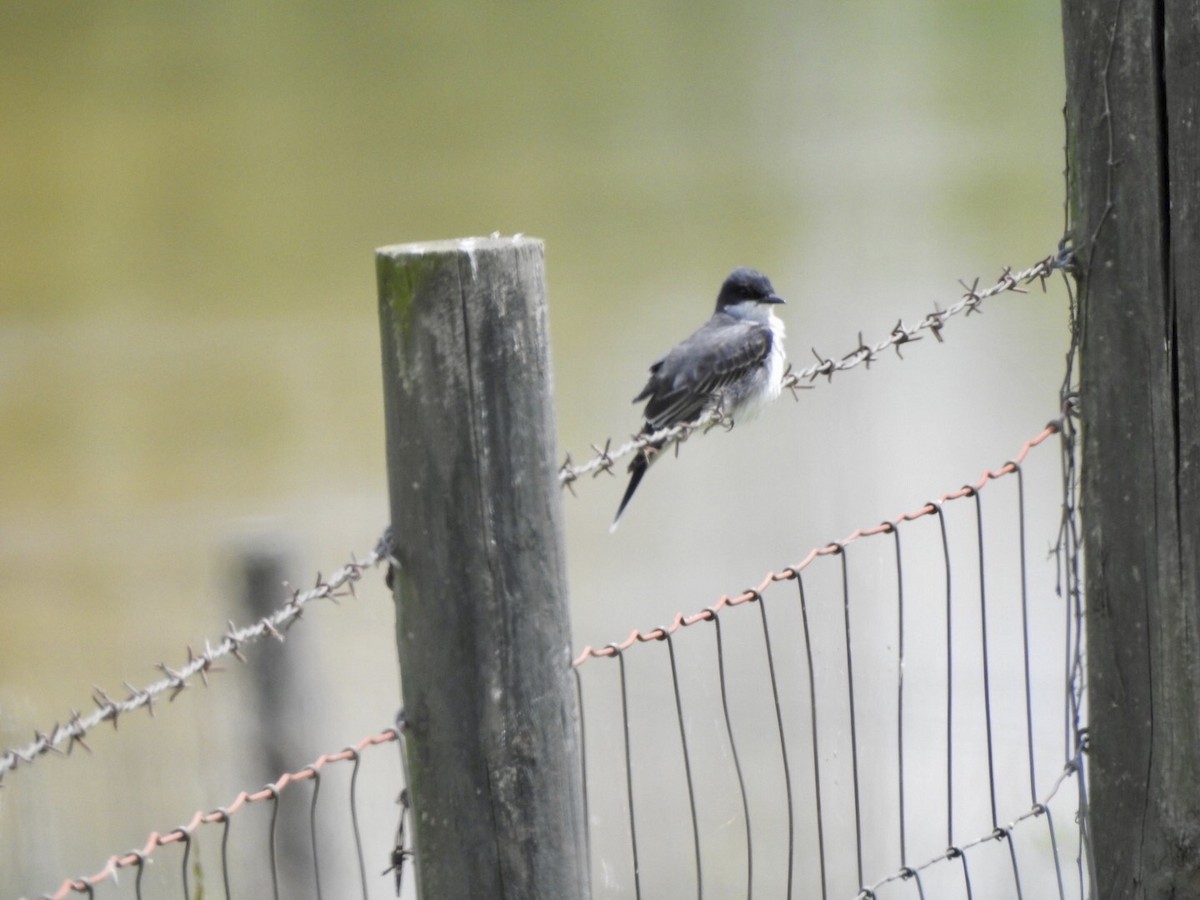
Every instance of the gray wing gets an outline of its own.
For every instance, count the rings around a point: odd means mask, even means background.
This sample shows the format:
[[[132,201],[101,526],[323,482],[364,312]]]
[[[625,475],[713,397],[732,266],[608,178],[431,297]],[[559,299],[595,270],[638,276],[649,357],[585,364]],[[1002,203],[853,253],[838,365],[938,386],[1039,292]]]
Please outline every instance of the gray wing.
[[[650,380],[633,402],[648,400],[644,417],[653,431],[695,419],[702,414],[715,392],[746,375],[762,364],[771,352],[773,337],[768,325],[718,313],[707,323],[652,365]]]

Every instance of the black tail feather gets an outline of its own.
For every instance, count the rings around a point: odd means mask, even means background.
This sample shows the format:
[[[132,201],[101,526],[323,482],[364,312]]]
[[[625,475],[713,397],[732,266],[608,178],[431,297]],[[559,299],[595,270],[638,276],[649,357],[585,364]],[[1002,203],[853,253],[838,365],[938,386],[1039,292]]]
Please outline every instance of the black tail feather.
[[[610,532],[615,530],[621,516],[632,497],[649,466],[646,451],[640,451],[635,457],[629,468],[631,476],[626,490],[610,528]]]

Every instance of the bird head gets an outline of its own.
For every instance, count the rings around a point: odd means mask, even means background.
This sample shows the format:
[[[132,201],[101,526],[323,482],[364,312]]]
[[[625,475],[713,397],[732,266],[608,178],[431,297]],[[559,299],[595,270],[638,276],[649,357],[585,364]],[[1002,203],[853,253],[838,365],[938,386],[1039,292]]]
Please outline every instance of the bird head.
[[[737,309],[748,312],[755,306],[762,304],[780,304],[785,303],[784,299],[777,295],[769,279],[763,274],[755,269],[740,267],[733,270],[723,283],[717,299],[716,311],[733,311]]]

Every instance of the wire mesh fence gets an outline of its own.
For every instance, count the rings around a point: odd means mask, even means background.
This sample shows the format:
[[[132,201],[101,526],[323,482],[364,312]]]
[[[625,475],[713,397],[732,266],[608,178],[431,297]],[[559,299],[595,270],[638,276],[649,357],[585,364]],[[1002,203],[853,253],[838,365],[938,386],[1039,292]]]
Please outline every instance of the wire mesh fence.
[[[573,669],[580,703],[593,892],[601,897],[1086,897],[1090,893],[1082,746],[1082,618],[1074,503],[1074,437],[1068,375],[1062,417],[1028,442],[1010,462],[910,512],[813,550],[800,562],[771,573],[758,585],[666,624],[578,654]],[[50,896],[387,896],[397,892],[409,869],[400,754],[381,752],[401,736],[391,728],[288,774],[112,856],[93,874],[64,879]],[[281,636],[312,600],[344,597],[369,567],[390,561],[389,534],[370,553],[291,595],[281,608],[246,627],[233,626],[177,667],[159,664],[163,679],[117,699],[97,688],[91,714],[75,712],[25,745],[0,753],[0,778],[51,752],[71,752],[95,726],[176,695],[255,639]],[[876,353],[940,331],[949,316],[976,311],[984,299],[1041,280],[1064,265],[1070,251],[1061,251],[983,290],[967,284],[960,302],[870,345],[789,376],[791,387],[873,360]],[[565,488],[582,474],[610,471],[615,460],[638,449],[630,444],[559,471]],[[1060,461],[1044,449],[1057,434],[1064,444],[1054,497],[1043,488]],[[1026,470],[1039,466],[1037,503],[1029,502]],[[366,792],[359,775],[371,768]],[[1035,551],[1041,537],[1051,553]]]
[[[70,753],[78,746],[91,751],[85,735],[100,724],[111,723],[115,729],[121,716],[143,709],[153,716],[155,700],[162,696],[171,702],[197,678],[207,687],[210,675],[222,671],[218,661],[230,656],[245,663],[244,647],[267,638],[282,640],[285,632],[302,616],[306,606],[318,600],[336,601],[354,595],[355,585],[367,570],[387,560],[390,528],[384,534],[371,553],[361,560],[356,557],[326,578],[317,572],[314,587],[304,590],[291,588],[287,600],[278,608],[248,625],[238,626],[229,621],[226,631],[215,640],[206,640],[204,650],[198,652],[188,645],[186,662],[175,667],[159,661],[155,666],[164,677],[141,688],[125,682],[126,696],[118,700],[100,687],[92,688],[92,701],[96,709],[85,715],[73,709],[63,722],[44,730],[35,730],[33,740],[27,745],[9,748],[0,753],[0,784],[7,773],[22,765],[27,766],[50,753]]]
[[[182,824],[162,832],[151,832],[142,846],[112,855],[96,873],[67,879],[54,891],[40,896],[57,900],[71,896],[95,896],[102,886],[107,896],[195,898],[220,893],[225,897],[310,897],[388,896],[380,889],[393,887],[399,897],[405,871],[403,820],[408,806],[399,786],[399,765],[395,758],[385,759],[379,748],[396,744],[401,733],[394,727],[367,737],[341,751],[320,756],[310,764],[252,792],[242,791],[229,803],[207,812],[199,811]],[[363,829],[364,790],[359,785],[361,772],[368,769],[369,795],[376,805],[384,793],[394,797],[397,839],[388,851],[379,829]],[[302,841],[288,840],[300,825]]]
[[[1086,842],[1081,822],[1078,593],[1069,583],[1071,545],[1060,536],[1052,557],[1031,563],[1031,533],[1053,535],[1061,523],[1030,522],[1026,499],[1026,459],[1070,423],[1045,428],[1005,465],[910,512],[815,549],[800,562],[769,574],[761,584],[659,628],[633,632],[620,642],[580,651],[574,669],[582,712],[593,885],[596,896],[970,897],[1087,896]],[[379,753],[400,738],[393,727],[169,829],[150,834],[143,846],[111,856],[95,873],[66,879],[49,896],[298,896],[386,896],[397,890],[408,866],[406,840],[392,828],[362,830],[360,771],[371,767],[369,797],[398,826],[404,813],[399,755]],[[1044,449],[1035,464],[1058,463]],[[386,539],[373,556],[387,559]]]
[[[1031,583],[1024,467],[1026,455],[1061,429],[1052,423],[1000,469],[919,509],[812,551],[801,563],[770,574],[760,585],[659,628],[634,632],[621,642],[584,650],[575,661],[584,725],[593,878],[598,896],[971,897],[1086,896],[1083,836],[1077,820],[1080,758],[1074,659],[1079,652],[1078,610],[1059,593],[1052,564],[1039,566]],[[1060,523],[1043,519],[1043,531],[1053,537]]]

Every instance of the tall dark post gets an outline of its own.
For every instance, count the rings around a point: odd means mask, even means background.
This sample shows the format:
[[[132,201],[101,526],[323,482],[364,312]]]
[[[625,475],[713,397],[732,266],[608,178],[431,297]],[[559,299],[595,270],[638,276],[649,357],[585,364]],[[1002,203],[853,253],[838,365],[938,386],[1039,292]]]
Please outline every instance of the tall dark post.
[[[306,706],[306,697],[322,696],[311,688],[314,675],[311,635],[299,629],[287,633],[286,643],[268,642],[261,647],[247,673],[252,685],[249,707],[253,719],[250,731],[257,741],[257,753],[245,753],[253,784],[262,785],[275,781],[284,773],[294,769],[309,756],[304,738],[307,729],[316,729],[321,709]],[[242,613],[236,617],[238,621],[253,621],[272,614],[287,595],[286,584],[297,568],[283,538],[263,536],[238,538],[231,548],[235,558],[231,561]],[[307,818],[299,815],[281,815],[275,835],[277,866],[283,896],[303,896],[313,872],[312,839]],[[266,884],[257,885],[258,890],[267,890]]]
[[[1070,211],[1079,267],[1083,454],[1083,512],[1087,633],[1090,817],[1099,898],[1200,897],[1200,396],[1200,234],[1200,21],[1194,3],[1141,0],[1064,0]]]
[[[533,238],[474,239],[383,248],[377,251],[391,513],[399,568],[394,582],[419,892],[437,900],[521,898],[555,900],[588,896],[577,710],[570,670],[570,644],[542,244]]]

